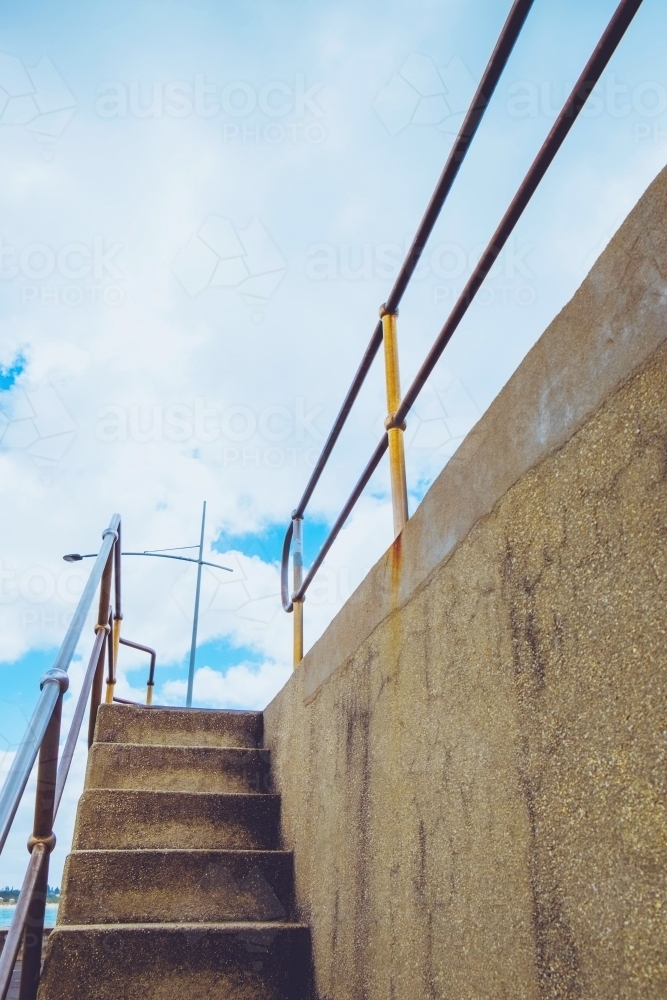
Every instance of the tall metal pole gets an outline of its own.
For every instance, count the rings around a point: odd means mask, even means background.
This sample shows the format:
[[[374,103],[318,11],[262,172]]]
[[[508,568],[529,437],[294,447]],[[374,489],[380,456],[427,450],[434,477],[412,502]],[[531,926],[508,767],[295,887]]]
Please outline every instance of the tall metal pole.
[[[195,600],[192,639],[190,655],[188,681],[186,701],[186,707],[192,707],[192,702],[195,660],[197,635],[200,593],[204,536],[206,509],[206,501],[203,506],[199,552]]]

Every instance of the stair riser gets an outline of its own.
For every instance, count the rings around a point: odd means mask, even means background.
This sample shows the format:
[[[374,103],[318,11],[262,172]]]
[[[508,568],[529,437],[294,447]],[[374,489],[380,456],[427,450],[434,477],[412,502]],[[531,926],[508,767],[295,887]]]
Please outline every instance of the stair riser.
[[[228,849],[255,850],[276,849],[279,845],[279,797],[269,795],[192,795],[185,793],[90,790],[84,792],[79,804],[73,844],[73,850],[154,849]]]
[[[63,878],[63,897],[58,916],[59,924],[166,922],[272,921],[289,919],[292,912],[292,856],[286,852],[242,853],[169,851],[105,852],[72,852],[68,857]]]
[[[309,973],[309,935],[306,927],[293,927],[271,930],[259,930],[250,928],[203,929],[184,926],[180,929],[140,928],[56,928],[50,938],[38,1000],[200,1000],[305,1000]]]
[[[92,788],[223,793],[271,792],[269,751],[249,749],[173,747],[95,743],[89,755],[86,777],[86,788]]]
[[[188,746],[235,747],[256,748],[261,746],[263,723],[262,713],[205,711],[201,710],[146,708],[104,704],[99,707],[94,740],[104,743],[112,742],[117,743],[171,746]]]

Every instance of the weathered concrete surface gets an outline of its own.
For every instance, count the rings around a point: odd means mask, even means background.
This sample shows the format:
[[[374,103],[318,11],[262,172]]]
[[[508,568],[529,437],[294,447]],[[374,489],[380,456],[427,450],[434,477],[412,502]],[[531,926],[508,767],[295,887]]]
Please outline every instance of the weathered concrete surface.
[[[408,1000],[420,997],[462,1000],[656,1000],[667,996],[667,344],[667,173],[663,173],[639,203],[574,299],[555,320],[431,490],[401,537],[369,575],[264,714],[265,744],[271,749],[274,779],[281,795],[284,845],[294,850],[298,906],[312,928],[317,986],[321,1000]]]

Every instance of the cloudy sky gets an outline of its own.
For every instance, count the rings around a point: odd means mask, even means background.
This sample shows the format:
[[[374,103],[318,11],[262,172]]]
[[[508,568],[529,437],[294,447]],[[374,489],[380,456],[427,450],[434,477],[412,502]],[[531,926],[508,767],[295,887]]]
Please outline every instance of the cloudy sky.
[[[125,548],[135,551],[196,544],[203,502],[208,501],[205,557],[234,571],[204,571],[194,702],[211,707],[263,707],[289,676],[291,620],[279,610],[277,561],[286,525],[365,346],[510,5],[508,0],[378,2],[112,3],[48,5],[29,1],[1,14],[0,103],[0,749],[6,769],[35,704],[40,674],[50,665],[91,563],[64,564],[63,552],[94,552],[113,511],[122,514]],[[408,473],[412,508],[555,314],[567,302],[636,200],[667,161],[667,8],[657,0],[646,0],[630,30],[407,423]],[[615,7],[614,0],[538,0],[400,311],[399,334],[403,385],[408,385]],[[182,563],[128,556],[124,568],[124,635],[158,649],[156,702],[183,705],[196,570]],[[306,646],[310,646],[391,540],[391,516],[383,467],[332,551],[305,606]],[[310,507],[305,529],[307,561],[325,535],[383,430],[383,371],[376,364]],[[17,883],[23,871],[30,806],[25,805],[0,867],[0,883]],[[139,700],[145,692],[146,662],[124,651],[117,694]],[[65,849],[85,763],[80,754],[57,832]],[[70,674],[75,695],[93,635],[89,627]],[[64,849],[55,854],[51,881],[58,881]]]

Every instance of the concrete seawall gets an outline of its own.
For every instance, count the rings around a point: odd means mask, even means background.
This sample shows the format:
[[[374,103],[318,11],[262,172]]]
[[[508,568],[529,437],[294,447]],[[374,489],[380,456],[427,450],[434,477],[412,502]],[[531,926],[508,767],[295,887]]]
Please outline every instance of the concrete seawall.
[[[317,986],[321,1000],[408,1000],[423,997],[457,1000],[662,998],[667,995],[667,170],[649,188],[570,303],[555,319],[429,491],[401,536],[369,574],[264,714],[265,736],[282,800],[284,845],[295,851],[297,902],[312,928]]]

